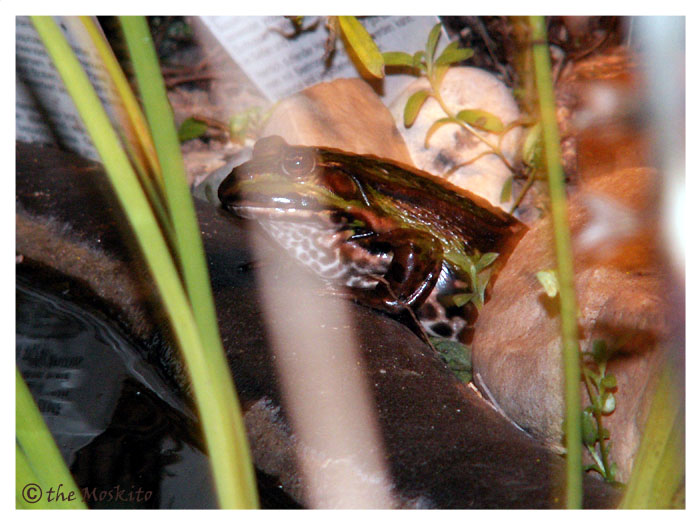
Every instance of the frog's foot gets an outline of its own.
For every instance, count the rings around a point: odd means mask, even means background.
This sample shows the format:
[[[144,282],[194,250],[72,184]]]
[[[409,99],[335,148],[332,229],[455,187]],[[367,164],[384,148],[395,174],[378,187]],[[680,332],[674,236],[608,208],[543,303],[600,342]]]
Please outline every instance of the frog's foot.
[[[399,229],[376,235],[371,241],[377,244],[387,244],[394,255],[383,277],[374,277],[379,282],[373,290],[358,290],[363,300],[370,305],[394,314],[416,307],[423,303],[435,287],[442,268],[443,252],[439,241],[429,234],[414,230]]]

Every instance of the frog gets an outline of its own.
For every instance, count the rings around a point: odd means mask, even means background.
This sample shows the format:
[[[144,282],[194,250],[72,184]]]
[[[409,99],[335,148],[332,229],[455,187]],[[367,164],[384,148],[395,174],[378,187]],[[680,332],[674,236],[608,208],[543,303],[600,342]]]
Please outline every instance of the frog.
[[[491,284],[485,285],[482,273],[487,270],[490,283],[527,229],[519,220],[475,194],[411,166],[371,155],[354,153],[326,147],[290,145],[282,137],[274,135],[259,139],[254,146],[251,159],[233,169],[217,189],[222,208],[239,217],[257,222],[270,238],[297,261],[324,279],[344,287],[358,302],[392,315],[406,316],[407,311],[426,335],[469,343],[478,311],[486,298]]]

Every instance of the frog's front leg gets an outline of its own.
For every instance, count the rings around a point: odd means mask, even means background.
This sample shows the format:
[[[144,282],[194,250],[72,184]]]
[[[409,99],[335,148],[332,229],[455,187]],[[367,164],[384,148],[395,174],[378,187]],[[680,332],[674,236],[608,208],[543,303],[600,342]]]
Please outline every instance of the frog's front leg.
[[[387,270],[374,289],[360,291],[363,300],[373,306],[391,313],[399,313],[409,307],[418,307],[425,301],[435,286],[441,272],[443,260],[443,250],[441,244],[434,236],[418,230],[396,229],[385,233],[381,233],[365,240],[375,245],[387,244],[393,253],[392,260]]]

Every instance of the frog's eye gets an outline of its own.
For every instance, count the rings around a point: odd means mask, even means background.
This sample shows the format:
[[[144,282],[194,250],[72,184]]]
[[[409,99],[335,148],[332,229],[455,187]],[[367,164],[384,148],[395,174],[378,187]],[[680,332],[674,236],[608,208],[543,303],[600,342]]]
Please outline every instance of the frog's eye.
[[[302,177],[312,172],[316,164],[315,156],[311,150],[299,148],[290,148],[284,155],[281,165],[284,172],[289,176],[296,178]]]

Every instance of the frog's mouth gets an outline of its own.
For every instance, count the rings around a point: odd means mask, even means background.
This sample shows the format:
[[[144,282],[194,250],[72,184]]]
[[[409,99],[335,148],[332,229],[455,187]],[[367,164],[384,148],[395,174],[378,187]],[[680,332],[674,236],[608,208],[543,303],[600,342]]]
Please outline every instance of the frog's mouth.
[[[307,220],[317,217],[324,209],[311,209],[292,206],[286,207],[283,197],[277,202],[269,202],[264,205],[250,202],[238,202],[231,204],[223,204],[223,207],[227,210],[241,218],[255,220],[286,220],[290,221],[301,220]]]
[[[219,199],[225,209],[242,218],[253,219],[303,220],[326,214],[333,210],[337,210],[347,203],[324,188],[304,183],[292,182],[285,178],[274,176],[259,176],[256,180],[246,179],[238,181],[233,178],[224,180],[220,186],[218,192]]]

